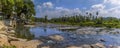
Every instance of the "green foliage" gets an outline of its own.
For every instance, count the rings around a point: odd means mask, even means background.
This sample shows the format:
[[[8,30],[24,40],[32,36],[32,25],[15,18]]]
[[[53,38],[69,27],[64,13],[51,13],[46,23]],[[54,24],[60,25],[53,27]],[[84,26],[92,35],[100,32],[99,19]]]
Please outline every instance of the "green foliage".
[[[48,16],[43,17],[45,18],[39,18],[35,17],[35,22],[42,22],[46,23],[49,22],[48,17]],[[51,20],[50,22],[52,22]]]
[[[63,24],[72,25],[86,26],[100,27],[116,28],[120,28],[120,19],[113,17],[96,17],[98,16],[98,13],[96,13],[97,16],[92,16],[92,14],[90,14],[87,16],[78,15],[74,16],[66,16],[68,17],[65,16],[57,18],[54,18],[47,20],[51,23]],[[41,22],[45,22],[45,19],[43,18],[36,18],[36,21]],[[88,13],[87,12],[87,14],[88,14]]]
[[[24,19],[28,21],[28,20],[32,18],[30,17],[35,15],[35,11],[33,2],[30,0],[0,0],[0,9],[3,11],[0,11],[1,12],[4,14],[4,18],[9,19],[15,18],[14,17],[14,14],[17,14],[15,16],[17,16],[17,20],[18,19],[22,20],[22,18],[26,18]],[[23,14],[26,16],[21,16]]]

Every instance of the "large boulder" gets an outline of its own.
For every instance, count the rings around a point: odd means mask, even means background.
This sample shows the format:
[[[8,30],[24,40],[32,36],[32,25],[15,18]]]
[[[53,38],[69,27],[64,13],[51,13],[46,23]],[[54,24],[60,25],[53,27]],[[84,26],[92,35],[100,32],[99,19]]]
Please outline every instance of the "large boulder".
[[[57,41],[63,41],[64,39],[64,37],[60,35],[53,35],[48,37],[50,38]]]
[[[30,41],[13,41],[9,42],[12,43],[10,44],[17,47],[18,48],[37,48],[38,46],[38,45],[42,44],[42,42],[38,40],[32,40]]]
[[[0,46],[7,45],[5,46],[9,46],[10,45],[8,41],[8,37],[6,35],[2,34],[0,34]]]

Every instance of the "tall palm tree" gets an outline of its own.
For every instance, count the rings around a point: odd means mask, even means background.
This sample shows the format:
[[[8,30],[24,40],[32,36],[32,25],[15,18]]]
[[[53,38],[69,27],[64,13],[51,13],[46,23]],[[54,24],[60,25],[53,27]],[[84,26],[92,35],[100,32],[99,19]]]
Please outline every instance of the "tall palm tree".
[[[97,18],[99,14],[99,13],[97,10],[96,15]]]

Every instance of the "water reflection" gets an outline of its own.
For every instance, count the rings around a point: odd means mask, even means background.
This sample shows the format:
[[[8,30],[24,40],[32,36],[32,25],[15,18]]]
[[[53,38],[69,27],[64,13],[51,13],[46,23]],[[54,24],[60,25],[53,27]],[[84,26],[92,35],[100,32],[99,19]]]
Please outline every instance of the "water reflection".
[[[58,30],[54,28],[41,27],[34,27],[36,28],[31,28],[30,30],[32,34],[34,34],[36,38],[40,36],[48,36],[54,34],[59,34],[64,32]]]
[[[47,30],[48,29],[44,28],[44,32],[47,32]]]
[[[15,32],[16,37],[21,38],[28,39],[29,40],[34,38],[34,35],[30,33],[29,28],[25,27],[22,25],[17,25],[15,29],[16,33]]]

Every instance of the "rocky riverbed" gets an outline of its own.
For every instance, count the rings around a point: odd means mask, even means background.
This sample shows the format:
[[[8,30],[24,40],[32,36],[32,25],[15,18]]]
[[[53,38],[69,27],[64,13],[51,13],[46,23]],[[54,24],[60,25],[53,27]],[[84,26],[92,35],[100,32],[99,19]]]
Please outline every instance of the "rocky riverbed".
[[[95,45],[98,44],[102,45],[106,48],[111,48],[109,47],[114,48],[112,47],[118,48],[120,44],[119,39],[120,41],[119,31],[120,33],[119,29],[111,28],[107,28],[103,27],[105,28],[101,27],[103,28],[99,27],[88,27],[72,26],[67,26],[63,25],[65,26],[53,24],[43,24],[43,25],[42,27],[42,23],[39,27],[32,28],[31,30],[32,30],[31,32],[35,35],[35,39],[38,39],[42,41],[44,43],[38,46],[41,47],[42,47],[46,46],[44,47],[55,48],[65,48],[69,46],[72,47],[70,46],[78,47],[78,48],[83,46],[84,45],[88,45],[92,48],[91,45]],[[97,48],[96,46],[95,48]]]
[[[1,48],[3,48],[1,47],[5,45],[8,46],[16,46],[16,48],[119,48],[120,45],[119,40],[120,40],[119,37],[119,29],[112,29],[102,28],[86,27],[81,27],[83,28],[75,26],[71,28],[74,29],[74,28],[77,30],[71,31],[63,31],[63,28],[69,30],[71,26],[67,26],[57,25],[50,24],[46,26],[44,23],[45,27],[44,25],[45,28],[47,27],[48,29],[49,30],[45,29],[42,30],[44,31],[36,30],[37,31],[37,35],[34,34],[34,32],[31,32],[36,36],[31,40],[24,39],[20,38],[17,38],[15,35],[15,30],[11,27],[5,26],[3,22],[0,22],[0,44]],[[39,33],[41,32],[45,32],[42,35]],[[110,36],[112,35],[117,35],[115,36]],[[48,33],[52,33],[53,34],[48,34]],[[39,35],[41,35],[42,36],[38,36]],[[39,26],[42,27],[44,26]],[[40,29],[42,28],[37,28]],[[48,32],[49,31],[50,31],[52,32]],[[34,28],[33,26],[32,28]],[[54,29],[55,27],[55,31]],[[67,28],[64,28],[65,27]],[[50,28],[52,29],[49,29]],[[44,35],[46,36],[43,36]]]

